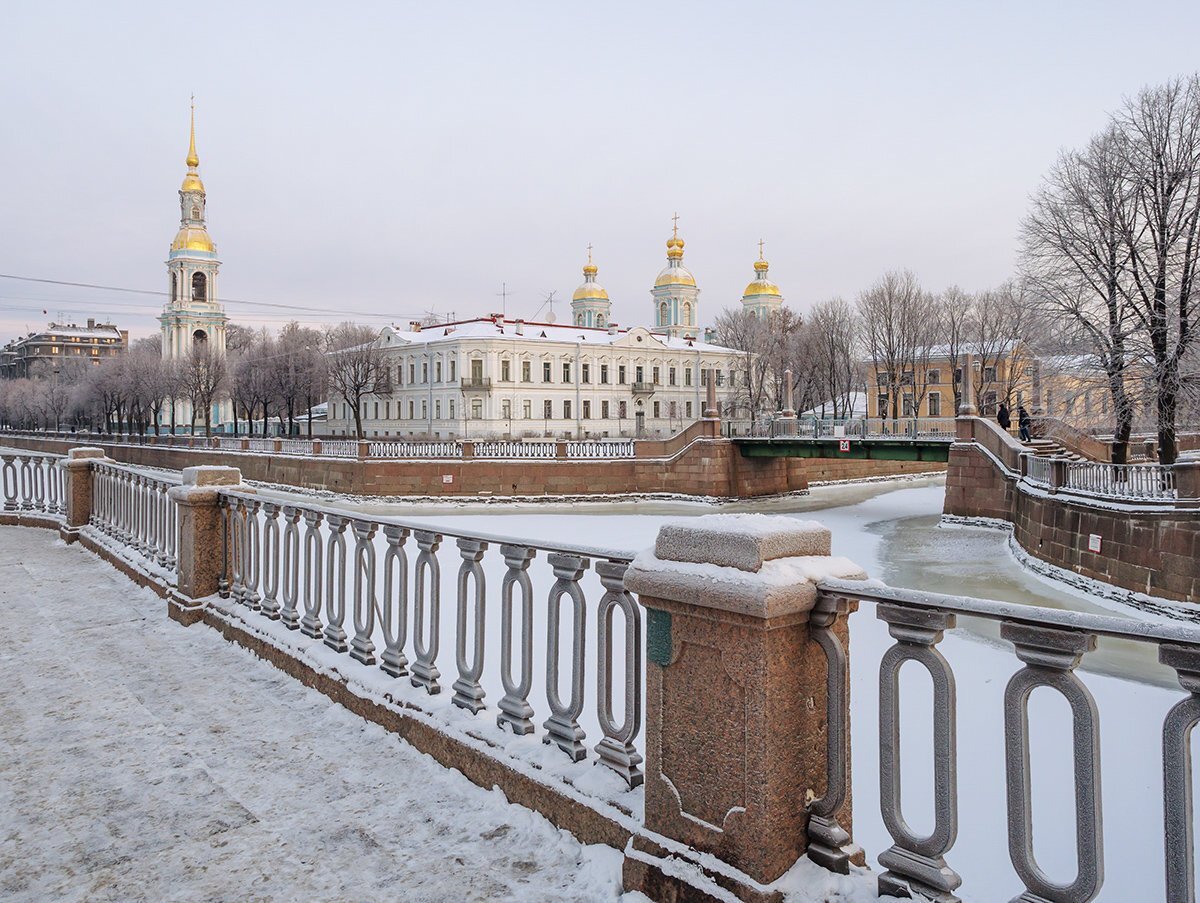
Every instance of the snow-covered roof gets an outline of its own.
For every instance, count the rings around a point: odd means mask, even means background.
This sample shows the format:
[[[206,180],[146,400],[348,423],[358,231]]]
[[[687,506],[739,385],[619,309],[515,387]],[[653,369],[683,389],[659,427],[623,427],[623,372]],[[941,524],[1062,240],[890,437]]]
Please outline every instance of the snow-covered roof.
[[[731,353],[732,349],[695,339],[679,338],[638,326],[626,329],[591,328],[566,324],[554,324],[494,317],[484,317],[470,320],[424,327],[417,330],[405,330],[394,326],[385,327],[380,337],[383,347],[399,344],[434,344],[473,338],[477,339],[546,342],[589,345],[634,347],[647,342],[672,350],[697,350],[702,352]]]

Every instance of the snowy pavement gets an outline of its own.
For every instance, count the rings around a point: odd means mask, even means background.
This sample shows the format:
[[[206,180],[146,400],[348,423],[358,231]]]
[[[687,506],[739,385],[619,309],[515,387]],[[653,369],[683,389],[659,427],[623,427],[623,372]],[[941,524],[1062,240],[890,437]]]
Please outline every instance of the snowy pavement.
[[[0,608],[5,618],[0,650],[0,893],[5,900],[334,900],[400,898],[407,900],[604,900],[619,896],[620,853],[607,847],[583,845],[528,809],[508,804],[498,791],[484,791],[382,729],[351,714],[201,625],[186,629],[167,618],[163,602],[78,546],[65,547],[51,531],[0,526]]]

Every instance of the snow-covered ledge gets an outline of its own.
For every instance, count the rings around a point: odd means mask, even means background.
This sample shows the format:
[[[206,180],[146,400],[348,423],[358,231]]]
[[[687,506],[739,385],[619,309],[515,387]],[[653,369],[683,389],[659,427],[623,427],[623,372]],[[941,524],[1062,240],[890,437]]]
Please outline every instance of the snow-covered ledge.
[[[778,900],[777,882],[808,850],[805,800],[820,796],[826,784],[826,655],[809,632],[809,615],[818,601],[817,583],[824,578],[867,579],[862,569],[847,559],[831,556],[831,532],[818,523],[748,514],[704,516],[664,525],[653,550],[639,554],[626,573],[626,588],[638,594],[647,617],[645,825],[626,850],[625,886],[656,899],[697,892],[713,882],[743,900]],[[847,639],[844,613],[831,628]],[[689,868],[679,868],[680,849],[688,849]],[[840,813],[843,824],[850,824],[848,806]]]

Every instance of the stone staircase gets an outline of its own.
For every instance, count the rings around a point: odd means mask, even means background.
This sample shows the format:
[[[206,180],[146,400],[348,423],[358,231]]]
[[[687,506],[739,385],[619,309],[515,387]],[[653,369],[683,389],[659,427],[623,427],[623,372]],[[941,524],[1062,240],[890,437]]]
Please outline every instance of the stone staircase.
[[[1067,448],[1055,440],[1047,438],[1035,438],[1023,443],[1024,447],[1030,450],[1038,457],[1056,457],[1065,458],[1071,461],[1085,461],[1089,459]]]

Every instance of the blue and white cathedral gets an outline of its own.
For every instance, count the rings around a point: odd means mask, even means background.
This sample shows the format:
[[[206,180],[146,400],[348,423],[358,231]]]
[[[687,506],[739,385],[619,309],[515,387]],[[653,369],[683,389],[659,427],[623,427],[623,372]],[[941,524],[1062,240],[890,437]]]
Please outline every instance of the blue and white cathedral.
[[[169,299],[158,319],[161,325],[162,354],[164,360],[185,362],[193,349],[208,347],[223,357],[226,349],[226,327],[229,319],[218,299],[217,278],[220,265],[215,245],[206,229],[206,192],[198,171],[199,160],[196,150],[193,106],[191,118],[189,149],[186,159],[187,170],[179,192],[181,214],[180,227],[171,245],[166,263],[169,276]],[[187,399],[173,399],[174,424],[187,426],[192,420],[191,402]],[[213,403],[212,422],[214,426],[230,419],[232,415],[228,398]],[[172,421],[169,408],[163,415],[164,424],[169,425]],[[196,418],[198,425],[205,419],[200,411]]]

